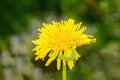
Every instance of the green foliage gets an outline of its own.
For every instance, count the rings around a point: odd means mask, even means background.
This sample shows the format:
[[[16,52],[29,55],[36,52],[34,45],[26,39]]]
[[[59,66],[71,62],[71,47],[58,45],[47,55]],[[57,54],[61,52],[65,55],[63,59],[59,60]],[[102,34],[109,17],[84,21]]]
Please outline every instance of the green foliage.
[[[31,15],[30,10],[31,10],[30,7],[31,9],[32,0],[22,0],[18,1],[14,0],[6,0],[8,1],[2,0],[0,3],[0,19],[1,17],[0,22],[0,36],[2,39],[7,37],[13,34],[15,34],[19,32],[20,33],[21,31],[25,31],[27,27],[28,23],[29,15]]]

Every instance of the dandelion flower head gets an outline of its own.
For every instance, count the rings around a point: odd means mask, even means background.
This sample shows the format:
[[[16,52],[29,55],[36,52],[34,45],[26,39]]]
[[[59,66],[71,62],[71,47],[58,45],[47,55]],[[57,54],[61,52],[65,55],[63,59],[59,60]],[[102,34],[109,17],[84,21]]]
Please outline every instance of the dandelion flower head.
[[[57,22],[51,21],[53,22],[49,24],[43,23],[43,27],[38,29],[39,32],[38,39],[31,41],[36,45],[35,48],[32,50],[36,52],[35,54],[36,56],[35,60],[42,59],[43,61],[46,56],[48,56],[49,57],[45,65],[46,66],[47,66],[54,60],[58,61],[57,62],[57,69],[60,70],[61,64],[61,62],[64,62],[65,65],[66,63],[71,70],[74,66],[74,64],[78,59],[78,57],[79,59],[81,55],[76,51],[76,47],[79,46],[85,45],[86,44],[90,44],[91,42],[95,42],[96,40],[93,36],[86,34],[82,33],[86,30],[86,27],[85,26],[81,26],[82,23],[81,22],[77,24],[75,24],[73,19],[68,19],[67,21],[63,21]]]

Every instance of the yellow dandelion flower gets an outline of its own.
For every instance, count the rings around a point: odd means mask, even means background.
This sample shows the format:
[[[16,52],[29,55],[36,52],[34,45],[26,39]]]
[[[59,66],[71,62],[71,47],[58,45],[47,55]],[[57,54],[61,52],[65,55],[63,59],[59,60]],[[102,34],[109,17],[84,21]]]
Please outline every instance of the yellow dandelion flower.
[[[63,63],[64,64],[68,65],[68,66],[71,70],[74,66],[75,60],[76,62],[81,55],[77,53],[76,48],[78,46],[80,46],[91,43],[91,42],[95,42],[96,40],[93,36],[86,34],[82,33],[86,30],[86,27],[81,27],[81,22],[77,24],[75,24],[73,19],[68,19],[70,20],[57,22],[51,21],[53,22],[49,24],[43,23],[43,27],[38,29],[39,33],[38,39],[31,41],[37,46],[32,50],[37,52],[35,53],[36,57],[35,60],[41,59],[44,60],[44,58],[48,55],[49,58],[46,63],[45,66],[48,66],[52,61],[56,59],[57,61],[57,69],[60,70],[61,64],[61,60]]]

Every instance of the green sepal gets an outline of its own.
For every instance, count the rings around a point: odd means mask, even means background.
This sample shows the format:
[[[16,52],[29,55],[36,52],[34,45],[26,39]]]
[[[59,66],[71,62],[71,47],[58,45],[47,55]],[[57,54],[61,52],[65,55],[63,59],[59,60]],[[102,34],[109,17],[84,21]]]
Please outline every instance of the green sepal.
[[[57,59],[65,60],[70,61],[75,59],[77,54],[75,50],[72,50],[72,53],[70,57],[69,57],[62,55],[61,56],[59,55]]]

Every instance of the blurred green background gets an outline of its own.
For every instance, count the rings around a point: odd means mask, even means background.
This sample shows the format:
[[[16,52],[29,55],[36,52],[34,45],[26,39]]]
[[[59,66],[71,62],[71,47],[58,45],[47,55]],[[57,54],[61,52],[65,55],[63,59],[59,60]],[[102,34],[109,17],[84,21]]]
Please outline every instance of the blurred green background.
[[[67,80],[120,80],[120,0],[17,0],[1,0],[0,3],[0,80],[61,80],[62,76],[61,71],[57,71],[56,66],[56,61],[52,62],[50,66],[46,67],[44,66],[45,62],[41,61],[43,60],[33,61],[35,56],[33,51],[32,53],[32,49],[34,46],[31,41],[37,38],[38,32],[37,33],[37,28],[41,26],[43,22],[49,23],[53,20],[57,21],[61,20],[65,20],[69,18],[71,18],[75,19],[76,23],[82,21],[83,25],[87,26],[87,29],[85,33],[89,33],[97,38],[97,42],[91,45],[87,45],[80,47],[77,48],[77,50],[82,56],[77,62],[72,70],[67,69]]]

